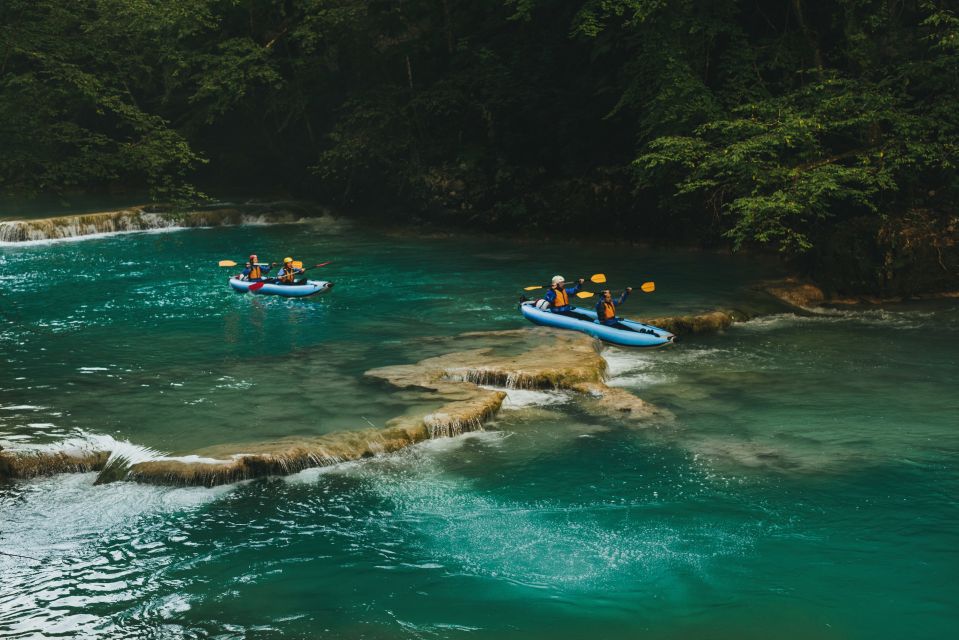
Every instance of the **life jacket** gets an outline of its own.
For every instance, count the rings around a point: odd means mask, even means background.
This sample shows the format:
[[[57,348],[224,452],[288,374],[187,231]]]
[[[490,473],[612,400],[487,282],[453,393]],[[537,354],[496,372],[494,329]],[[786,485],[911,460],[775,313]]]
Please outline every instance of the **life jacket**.
[[[262,275],[260,266],[256,264],[252,264],[250,269],[250,273],[248,275],[248,279],[250,280],[261,279]]]
[[[602,321],[610,320],[615,318],[615,306],[612,301],[608,301],[602,300],[599,312],[599,320]]]
[[[279,280],[284,283],[294,283],[296,274],[294,269],[291,265],[288,269],[285,265],[279,277]]]
[[[554,289],[555,293],[555,298],[552,305],[555,308],[567,306],[570,304],[568,295],[565,288],[558,288]]]

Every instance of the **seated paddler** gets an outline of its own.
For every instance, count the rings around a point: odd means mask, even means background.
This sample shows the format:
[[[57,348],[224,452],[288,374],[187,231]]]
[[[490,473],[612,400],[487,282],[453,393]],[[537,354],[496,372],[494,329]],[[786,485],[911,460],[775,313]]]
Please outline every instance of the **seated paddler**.
[[[277,280],[283,284],[294,284],[296,280],[296,276],[303,273],[305,270],[294,266],[292,257],[286,257],[283,262],[283,266],[278,273]]]
[[[543,297],[549,304],[550,311],[554,313],[567,314],[571,313],[573,308],[569,298],[580,291],[586,279],[580,278],[576,284],[571,287],[567,287],[565,280],[562,275],[557,275],[552,278],[552,283],[550,288]]]
[[[623,304],[632,290],[632,287],[627,287],[618,299],[614,300],[609,289],[603,290],[599,301],[596,305],[595,309],[599,323],[609,326],[617,326],[616,307]]]
[[[257,254],[251,254],[242,273],[243,279],[251,281],[259,280],[268,274],[271,268],[271,264],[259,263]]]

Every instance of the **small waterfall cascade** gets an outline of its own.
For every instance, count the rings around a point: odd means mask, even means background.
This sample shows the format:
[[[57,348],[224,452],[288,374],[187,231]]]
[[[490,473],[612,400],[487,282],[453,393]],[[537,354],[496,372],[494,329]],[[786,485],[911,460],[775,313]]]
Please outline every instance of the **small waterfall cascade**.
[[[107,212],[22,220],[0,221],[0,242],[5,244],[69,239],[98,235],[142,231],[183,228],[276,224],[301,222],[308,218],[307,214],[292,211],[287,208],[258,206],[214,208],[181,213],[154,211],[147,207],[139,207]]]

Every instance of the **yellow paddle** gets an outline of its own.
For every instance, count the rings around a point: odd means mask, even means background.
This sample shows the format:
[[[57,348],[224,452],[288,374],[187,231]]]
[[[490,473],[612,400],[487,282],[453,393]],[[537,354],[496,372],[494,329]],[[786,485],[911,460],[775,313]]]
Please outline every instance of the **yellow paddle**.
[[[230,260],[222,260],[218,262],[218,267],[233,267],[237,266],[237,262]],[[303,261],[293,261],[293,266],[298,269],[303,268]],[[260,263],[263,264],[268,264],[266,263]]]
[[[651,293],[655,291],[655,283],[651,281],[642,284],[640,288],[643,292],[647,293]],[[582,298],[591,298],[595,293],[586,291],[581,291],[576,294],[577,297]]]
[[[605,274],[600,273],[592,275],[589,279],[590,281],[597,284],[601,284],[606,282],[606,278]],[[531,291],[539,289],[548,288],[550,285],[539,285],[535,286],[529,286],[524,288],[525,291]]]
[[[217,263],[219,267],[233,267],[237,266],[237,262],[230,260],[221,260]],[[265,265],[269,263],[257,263],[261,265]]]

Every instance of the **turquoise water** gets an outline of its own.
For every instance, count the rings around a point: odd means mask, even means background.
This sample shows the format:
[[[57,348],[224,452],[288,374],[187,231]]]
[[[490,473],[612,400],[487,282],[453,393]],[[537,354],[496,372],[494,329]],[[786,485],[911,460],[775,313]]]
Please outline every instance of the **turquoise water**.
[[[751,287],[771,269],[749,260],[699,253],[461,238],[427,239],[400,237],[329,220],[312,224],[146,233],[0,249],[1,353],[7,369],[0,383],[0,446],[55,446],[67,439],[103,439],[180,455],[210,445],[378,426],[422,401],[361,377],[370,367],[406,363],[460,348],[459,332],[524,327],[514,305],[521,288],[560,272],[570,277],[605,271],[614,287],[656,280],[656,294],[635,294],[625,310],[652,316],[734,307],[777,311],[714,336],[691,338],[669,350],[642,352],[608,349],[611,381],[672,412],[676,419],[639,428],[584,413],[562,393],[518,393],[485,432],[432,442],[377,459],[213,489],[152,487],[123,482],[93,487],[94,474],[65,475],[0,485],[0,550],[32,558],[0,557],[0,637],[511,638],[766,638],[941,638],[959,631],[959,418],[959,313],[954,304],[926,304],[885,311],[836,311],[802,317],[776,309]],[[314,272],[337,283],[331,294],[301,302],[232,294],[218,259],[240,260],[252,250],[275,259],[289,254],[330,265]]]

